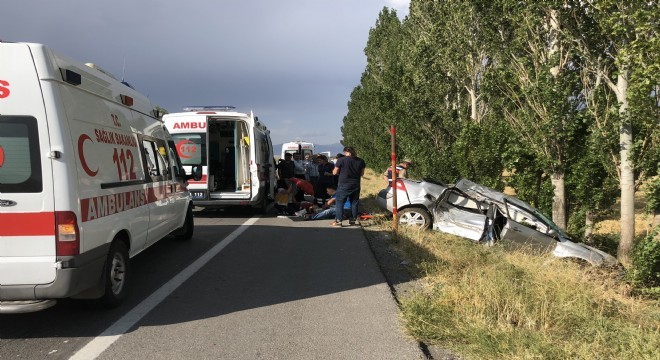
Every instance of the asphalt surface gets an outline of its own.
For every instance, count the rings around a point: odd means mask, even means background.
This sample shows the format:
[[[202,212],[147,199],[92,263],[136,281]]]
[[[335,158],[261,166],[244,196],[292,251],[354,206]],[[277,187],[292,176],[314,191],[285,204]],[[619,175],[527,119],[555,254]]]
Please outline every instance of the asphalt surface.
[[[132,260],[134,279],[128,301],[118,309],[101,310],[88,307],[84,301],[62,300],[55,307],[38,313],[0,316],[0,359],[67,359],[75,354],[79,358],[122,359],[425,359],[424,355],[415,341],[406,337],[398,318],[397,304],[360,227],[332,228],[327,221],[302,221],[297,218],[262,217],[250,220],[251,213],[218,212],[196,212],[194,238],[189,242],[180,242],[168,237]]]

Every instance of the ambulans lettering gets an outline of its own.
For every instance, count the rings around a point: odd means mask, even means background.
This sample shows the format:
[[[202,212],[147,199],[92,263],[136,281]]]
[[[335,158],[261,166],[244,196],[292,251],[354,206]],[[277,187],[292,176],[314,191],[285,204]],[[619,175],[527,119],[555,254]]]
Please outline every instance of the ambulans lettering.
[[[10,83],[4,80],[0,80],[0,99],[5,98],[6,98],[10,95],[9,84]]]
[[[178,122],[173,124],[173,129],[206,129],[206,122]]]
[[[81,203],[82,222],[85,222],[101,218],[137,208],[166,198],[171,191],[171,187],[164,185],[151,188],[135,190],[114,194],[102,195],[90,198],[81,199]]]
[[[121,145],[122,146],[137,147],[137,142],[132,134],[128,134],[116,133],[111,131],[107,131],[102,129],[96,129],[94,130],[96,141],[100,143]]]
[[[96,129],[94,131],[96,137],[96,141],[100,143],[113,144],[115,144],[113,133],[104,130]]]
[[[145,205],[148,197],[146,188],[117,194],[104,195],[91,198],[81,199],[82,221],[84,222],[89,221],[132,209]]]

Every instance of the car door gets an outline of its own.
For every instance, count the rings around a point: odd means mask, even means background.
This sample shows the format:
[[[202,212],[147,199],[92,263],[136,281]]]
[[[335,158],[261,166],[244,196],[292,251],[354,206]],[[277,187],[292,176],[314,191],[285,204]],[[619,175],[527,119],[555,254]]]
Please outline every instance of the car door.
[[[454,189],[450,189],[445,192],[434,208],[434,218],[433,229],[466,238],[475,241],[479,241],[484,235],[487,222],[487,217],[480,204]]]
[[[170,168],[170,182],[169,186],[170,190],[170,212],[169,216],[173,223],[171,226],[172,230],[179,228],[175,224],[179,223],[182,224],[187,211],[189,200],[189,196],[187,188],[187,182],[185,178],[185,171],[176,151],[176,146],[172,140],[168,140],[168,157]]]
[[[500,236],[502,243],[510,247],[519,248],[526,248],[544,252],[554,250],[557,244],[557,240],[547,234],[550,230],[549,226],[533,213],[528,210],[505,201],[507,214],[507,219]]]
[[[170,215],[170,198],[169,194],[172,190],[168,187],[170,180],[170,172],[165,140],[146,136],[142,136],[141,142],[144,159],[144,168],[147,175],[149,218],[149,227],[146,246],[151,245],[165,236],[170,232],[168,222]]]

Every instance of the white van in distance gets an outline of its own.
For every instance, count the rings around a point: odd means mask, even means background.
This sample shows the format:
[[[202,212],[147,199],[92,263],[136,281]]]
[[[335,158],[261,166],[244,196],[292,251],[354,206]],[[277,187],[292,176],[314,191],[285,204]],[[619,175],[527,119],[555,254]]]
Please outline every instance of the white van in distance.
[[[189,187],[195,206],[210,208],[219,208],[231,206],[249,206],[265,211],[269,200],[273,199],[276,180],[275,166],[270,132],[266,127],[252,112],[248,113],[236,112],[232,106],[201,106],[183,108],[184,112],[163,115],[163,121],[175,140],[176,148],[186,170],[190,172],[192,166],[202,166],[202,177],[200,181],[191,181]]]
[[[314,154],[314,144],[310,142],[304,141],[295,141],[291,142],[287,142],[282,145],[281,155],[280,159],[284,159],[287,152],[293,154],[297,153],[301,155],[301,159],[304,159],[306,155],[310,155]]]
[[[190,194],[187,189],[186,176],[175,150],[174,142],[161,121],[156,118],[155,108],[146,97],[91,64],[84,64],[58,54],[41,44],[0,42],[0,314],[36,311],[53,305],[56,299],[69,297],[95,299],[102,305],[109,307],[117,306],[125,299],[131,280],[131,269],[129,259],[172,232],[182,239],[191,239],[194,227]]]

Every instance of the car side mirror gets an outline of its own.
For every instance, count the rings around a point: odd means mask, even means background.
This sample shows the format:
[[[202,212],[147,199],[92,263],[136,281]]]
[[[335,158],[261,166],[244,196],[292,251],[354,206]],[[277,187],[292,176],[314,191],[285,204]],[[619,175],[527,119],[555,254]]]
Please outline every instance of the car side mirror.
[[[547,235],[553,238],[557,238],[558,236],[557,232],[553,229],[549,229],[551,230],[548,230]]]

